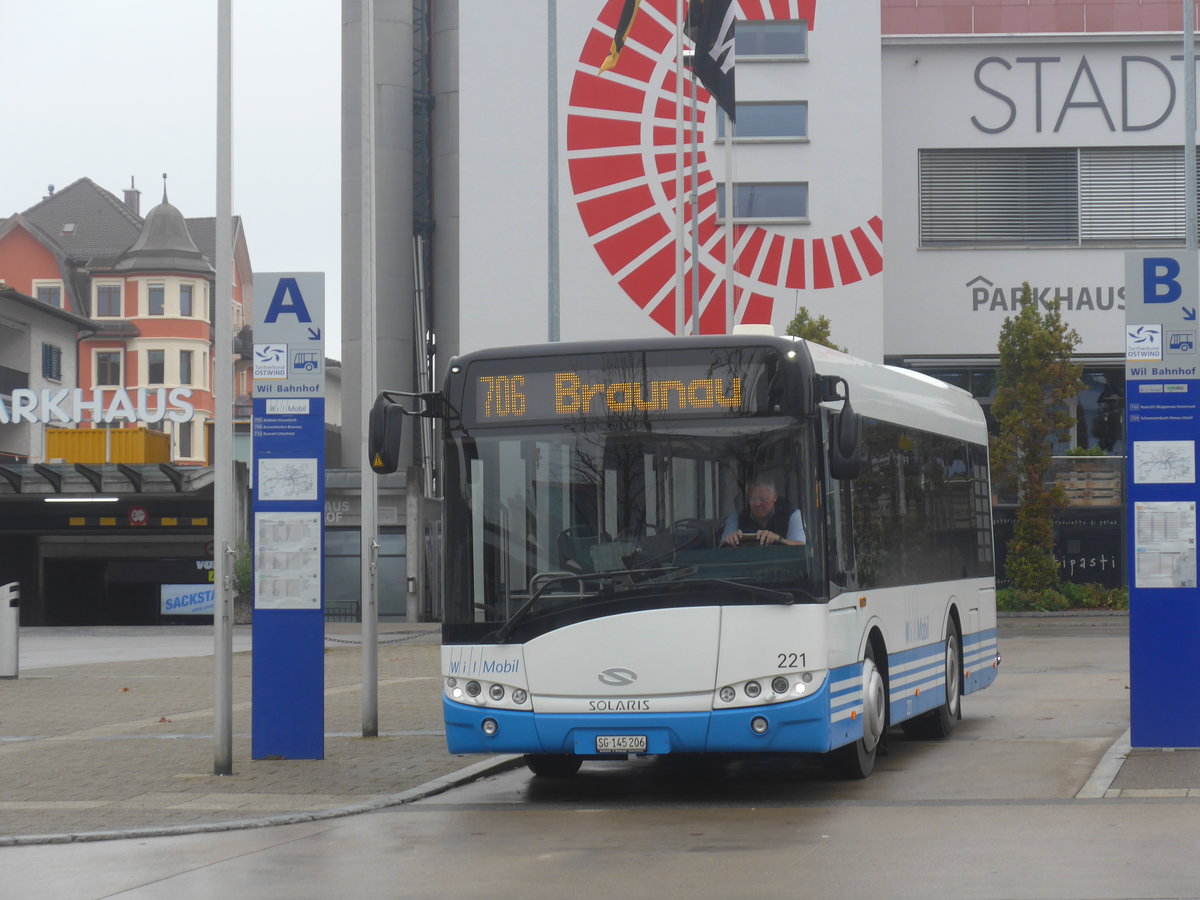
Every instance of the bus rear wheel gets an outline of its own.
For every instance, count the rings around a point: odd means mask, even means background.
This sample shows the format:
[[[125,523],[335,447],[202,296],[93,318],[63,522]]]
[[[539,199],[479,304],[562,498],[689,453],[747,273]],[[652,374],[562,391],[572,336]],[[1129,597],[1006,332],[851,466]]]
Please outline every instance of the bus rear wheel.
[[[879,746],[886,728],[887,714],[887,686],[884,676],[875,663],[875,652],[872,645],[868,644],[863,664],[863,737],[846,746],[831,751],[826,758],[827,769],[835,776],[852,779],[863,779],[870,775],[873,770]]]
[[[542,777],[570,777],[578,771],[583,760],[578,756],[562,754],[527,754],[524,759],[526,765],[535,776]]]
[[[944,663],[946,698],[938,708],[906,722],[902,726],[907,737],[943,740],[951,734],[961,713],[962,680],[963,676],[961,640],[956,622],[952,618],[947,627],[945,643]]]

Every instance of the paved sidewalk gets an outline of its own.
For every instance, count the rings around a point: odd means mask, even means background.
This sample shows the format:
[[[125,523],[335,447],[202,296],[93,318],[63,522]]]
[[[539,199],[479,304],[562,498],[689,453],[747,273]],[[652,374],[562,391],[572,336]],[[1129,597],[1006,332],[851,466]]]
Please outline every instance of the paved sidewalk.
[[[19,679],[0,679],[0,845],[124,836],[295,821],[388,805],[431,793],[510,761],[506,758],[454,757],[446,752],[440,707],[438,625],[380,625],[379,647],[378,738],[362,738],[360,626],[328,626],[325,656],[325,760],[250,760],[251,654],[235,650],[248,643],[239,627],[233,657],[233,775],[214,776],[212,629],[196,628],[197,638],[208,641],[210,655],[152,658],[153,629],[127,629],[128,660],[56,666],[21,667]],[[165,652],[192,652],[167,645]]]

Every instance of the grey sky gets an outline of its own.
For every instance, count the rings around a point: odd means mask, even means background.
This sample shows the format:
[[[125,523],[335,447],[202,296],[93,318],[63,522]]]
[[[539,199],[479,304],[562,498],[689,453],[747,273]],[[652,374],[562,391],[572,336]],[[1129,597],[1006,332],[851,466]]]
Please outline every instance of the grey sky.
[[[143,214],[162,199],[162,172],[167,172],[169,200],[188,217],[215,215],[216,0],[42,0],[34,3],[6,3],[0,17],[4,33],[6,77],[4,166],[0,166],[0,216],[23,210],[41,200],[50,184],[61,187],[86,176],[118,196],[134,177],[141,192]],[[234,212],[243,218],[252,264],[256,271],[324,271],[326,275],[326,354],[340,359],[340,48],[341,4],[336,0],[233,0]]]

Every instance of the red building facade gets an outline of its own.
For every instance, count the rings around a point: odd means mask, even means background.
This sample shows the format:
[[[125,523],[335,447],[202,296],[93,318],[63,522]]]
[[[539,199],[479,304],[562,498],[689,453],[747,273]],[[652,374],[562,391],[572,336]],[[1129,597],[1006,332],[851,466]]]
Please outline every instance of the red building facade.
[[[91,320],[93,328],[77,335],[78,385],[61,385],[69,399],[25,413],[38,415],[41,427],[117,428],[142,426],[167,433],[171,439],[171,461],[181,465],[202,465],[210,460],[208,436],[216,408],[213,392],[213,353],[215,220],[186,218],[166,198],[141,218],[137,189],[126,190],[124,201],[84,178],[0,224],[0,276],[9,287]],[[252,279],[243,230],[235,223],[233,306],[234,340],[249,320]],[[246,406],[251,392],[249,363],[239,360],[235,366],[235,404]]]

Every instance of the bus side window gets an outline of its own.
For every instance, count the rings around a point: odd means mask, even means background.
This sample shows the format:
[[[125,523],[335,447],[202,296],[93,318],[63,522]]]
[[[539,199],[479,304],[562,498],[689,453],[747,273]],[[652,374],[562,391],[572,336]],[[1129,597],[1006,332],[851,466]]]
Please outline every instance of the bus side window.
[[[828,495],[829,535],[829,579],[841,587],[849,589],[857,586],[854,571],[855,567],[853,533],[852,496],[854,482],[850,480],[830,480],[832,488]]]

